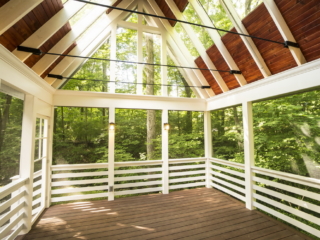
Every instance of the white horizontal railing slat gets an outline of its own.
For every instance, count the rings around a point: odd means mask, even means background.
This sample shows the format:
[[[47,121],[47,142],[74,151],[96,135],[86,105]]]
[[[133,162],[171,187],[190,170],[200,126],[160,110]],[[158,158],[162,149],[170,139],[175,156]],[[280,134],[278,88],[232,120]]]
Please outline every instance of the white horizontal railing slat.
[[[41,194],[42,190],[41,188],[33,192],[33,197],[37,196],[37,195]]]
[[[253,186],[254,190],[260,191],[267,194],[275,197],[292,203],[300,206],[306,208],[315,212],[320,212],[320,206],[304,201],[287,195],[271,190],[266,188],[255,185]]]
[[[52,177],[53,179],[60,178],[69,178],[82,177],[99,176],[103,176],[108,175],[108,172],[106,171],[102,171],[100,172],[89,172],[73,173],[67,173],[53,174]]]
[[[33,174],[33,179],[34,179],[41,176],[42,174],[42,170],[40,170],[36,172]]]
[[[311,221],[315,223],[320,223],[320,219],[309,214],[281,203],[273,200],[271,199],[258,194],[253,194],[253,197],[260,200],[265,202],[278,208],[282,209],[295,215],[305,219],[309,221]]]
[[[230,195],[231,195],[236,198],[240,199],[240,200],[245,202],[246,201],[245,196],[243,196],[234,192],[219,185],[214,183],[211,183],[211,186],[220,190]]]
[[[121,177],[115,177],[115,182],[120,181],[138,180],[141,179],[147,179],[162,178],[162,174],[155,174],[151,175],[141,175],[137,176]]]
[[[117,189],[123,188],[134,187],[144,186],[157,185],[161,185],[162,183],[162,181],[151,181],[147,182],[141,182],[131,183],[119,184],[115,184],[114,188]]]
[[[20,227],[18,227],[4,240],[14,240],[18,235],[21,231],[22,230],[26,227],[25,226],[22,222],[19,226]]]
[[[114,163],[115,167],[122,167],[135,166],[139,166],[156,165],[160,165],[164,162],[161,160],[149,160],[147,161],[137,161],[129,162],[131,161],[125,162],[116,162]]]
[[[312,234],[316,236],[320,236],[320,231],[301,222],[290,217],[272,209],[257,202],[254,202],[254,206],[268,213],[273,215],[278,218],[282,219],[282,220],[287,222],[295,226]]]
[[[25,195],[26,191],[23,191],[21,192],[17,195],[10,199],[0,205],[0,212],[3,212],[4,211],[13,204],[17,202],[19,200]]]
[[[265,179],[257,177],[253,177],[253,181],[259,182],[272,186],[282,189],[286,191],[292,192],[298,194],[298,195],[307,196],[307,197],[312,198],[316,200],[320,199],[320,194],[314,193],[309,191],[294,187],[279,183]]]
[[[42,179],[41,179],[38,181],[33,183],[33,188],[34,188],[41,185],[42,183]]]
[[[8,184],[5,186],[1,188],[0,189],[0,199],[1,199],[7,196],[17,190],[21,187],[24,186],[24,185],[27,180],[27,178],[22,178],[18,180]]]
[[[243,177],[244,179],[245,175],[245,174],[241,172],[236,171],[229,169],[221,167],[214,165],[210,165],[211,168],[225,172],[241,177]]]
[[[33,216],[39,212],[41,208],[41,206],[38,207],[32,210],[32,216]]]
[[[240,179],[235,178],[227,175],[220,172],[210,171],[210,173],[216,176],[226,179],[239,184],[241,185],[245,185],[245,181]]]
[[[199,164],[197,165],[191,165],[181,166],[177,166],[169,167],[169,170],[177,170],[192,169],[204,168],[207,166],[204,164]]]
[[[80,200],[96,198],[104,198],[108,197],[108,193],[106,191],[105,193],[89,194],[80,195],[76,195],[60,197],[56,197],[51,199],[53,203],[54,202],[69,201],[76,200]]]
[[[34,206],[40,203],[41,201],[41,197],[40,197],[36,199],[32,202],[32,206]]]
[[[153,172],[161,172],[162,170],[162,168],[148,168],[146,169],[137,169],[121,170],[115,170],[115,175],[122,174],[138,173]]]
[[[205,162],[206,160],[206,158],[187,158],[183,159],[169,159],[169,164],[173,164],[186,163],[194,162],[196,163]]]
[[[210,177],[211,180],[221,184],[228,187],[233,189],[239,192],[244,193],[245,193],[245,189],[237,186],[235,185],[222,180],[214,177]]]
[[[205,186],[206,183],[204,182],[197,182],[195,183],[182,184],[176,185],[171,185],[170,184],[169,189],[176,189],[185,188],[194,187],[201,186]]]
[[[182,172],[177,172],[169,173],[169,177],[180,176],[194,175],[199,174],[205,174],[206,172],[206,170],[200,170],[196,171],[192,171]]]
[[[10,230],[11,232],[13,228],[22,220],[25,215],[24,213],[21,213],[16,219],[5,226],[0,232],[0,239],[2,239],[9,234]]]
[[[115,192],[114,195],[117,196],[121,195],[136,194],[140,193],[155,192],[162,191],[162,187],[157,187],[155,188],[147,188],[131,190],[127,190]]]
[[[12,210],[11,210],[8,212],[2,215],[2,217],[0,219],[0,226],[4,225],[5,223],[6,222],[16,214],[25,206],[25,202],[21,202],[21,203]]]
[[[106,190],[108,189],[108,185],[103,185],[105,186],[100,186],[86,187],[70,188],[56,189],[51,191],[51,194],[58,194],[73,193],[77,193],[89,191],[93,191]]]
[[[108,182],[108,178],[98,178],[100,179],[95,179],[81,180],[65,181],[52,182],[51,185],[52,187],[63,186],[81,185],[84,184],[101,183],[106,183]]]
[[[225,165],[231,167],[238,168],[244,170],[245,168],[244,164],[233,162],[232,162],[225,160],[218,159],[214,158],[210,158],[210,160],[209,161],[213,163],[217,163],[223,165]]]
[[[72,170],[78,170],[89,169],[93,169],[108,168],[108,163],[95,163],[91,164],[74,164],[56,165],[52,165],[51,170],[54,171]]]
[[[198,176],[200,177],[195,177],[183,178],[169,179],[169,183],[174,183],[181,182],[192,181],[205,180],[205,176]]]

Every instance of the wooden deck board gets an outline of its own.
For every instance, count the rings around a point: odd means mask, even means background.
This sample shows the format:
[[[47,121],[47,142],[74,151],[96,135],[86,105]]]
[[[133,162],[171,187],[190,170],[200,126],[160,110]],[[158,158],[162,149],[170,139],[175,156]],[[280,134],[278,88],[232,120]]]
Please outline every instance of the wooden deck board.
[[[190,190],[176,191],[166,195],[158,194],[122,198],[111,201],[104,200],[87,202],[78,202],[53,206],[45,211],[38,222],[24,238],[24,240],[31,239],[55,240],[60,239],[128,239],[132,240],[137,239],[141,240],[146,239],[213,239],[217,240],[222,239],[269,239],[303,239],[302,235],[258,212],[246,210],[242,203],[221,192],[214,189],[200,188]]]

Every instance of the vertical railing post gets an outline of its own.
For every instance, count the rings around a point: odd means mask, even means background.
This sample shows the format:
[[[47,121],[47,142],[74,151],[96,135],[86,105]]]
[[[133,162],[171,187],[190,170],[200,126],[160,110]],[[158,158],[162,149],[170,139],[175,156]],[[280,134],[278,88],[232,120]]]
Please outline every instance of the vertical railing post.
[[[254,204],[253,192],[254,194],[253,186],[254,182],[253,181],[253,177],[254,175],[252,171],[252,166],[254,166],[254,144],[253,127],[252,102],[245,102],[242,104],[243,120],[244,142],[244,146],[245,168],[245,182],[246,204],[246,208],[250,209],[250,210],[254,209],[253,202]]]
[[[162,167],[162,178],[163,194],[168,194],[169,192],[169,162],[168,143],[168,139],[169,131],[164,129],[164,123],[168,123],[168,109],[163,109],[162,114],[162,158],[163,162]]]
[[[31,228],[32,222],[32,212],[33,190],[33,179],[34,165],[33,160],[34,156],[34,139],[35,133],[36,111],[36,98],[30,95],[26,95],[24,101],[24,105],[22,125],[21,145],[20,162],[20,177],[25,178],[29,178],[25,185],[26,194],[23,198],[26,204],[23,210],[26,216],[23,221],[24,221],[25,228],[22,232],[22,234],[29,232]]]
[[[51,113],[51,117],[49,118],[48,135],[48,143],[47,162],[47,166],[45,170],[46,172],[46,195],[45,200],[46,198],[45,204],[45,208],[49,208],[51,204],[51,186],[52,178],[51,180],[52,173],[51,169],[53,156],[53,133],[54,120],[55,108],[56,107],[52,106]]]
[[[108,150],[108,184],[109,188],[108,195],[108,199],[109,201],[113,201],[114,199],[114,159],[115,139],[115,129],[111,130],[108,126],[109,135]],[[109,123],[115,123],[115,109],[114,107],[110,107],[109,110]]]
[[[210,172],[211,168],[210,167],[210,163],[209,159],[211,158],[212,154],[212,141],[211,122],[211,118],[210,111],[205,111],[204,114],[204,138],[205,144],[204,149],[205,147],[206,168],[206,186],[207,188],[211,188],[210,179]]]

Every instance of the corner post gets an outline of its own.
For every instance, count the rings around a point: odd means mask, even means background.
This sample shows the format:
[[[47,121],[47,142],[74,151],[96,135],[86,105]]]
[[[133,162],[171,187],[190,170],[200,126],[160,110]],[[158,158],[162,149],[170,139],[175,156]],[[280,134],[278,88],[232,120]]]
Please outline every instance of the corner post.
[[[169,162],[168,143],[168,139],[169,131],[164,129],[164,123],[168,123],[168,109],[163,109],[162,114],[162,159],[163,160],[162,167],[162,178],[163,194],[168,194],[169,192]]]
[[[20,160],[20,177],[24,178],[28,178],[27,183],[26,181],[25,187],[26,195],[22,198],[25,202],[25,206],[23,210],[26,215],[24,219],[25,229],[21,232],[22,234],[27,233],[30,231],[32,224],[32,212],[33,190],[33,183],[34,163],[33,163],[35,127],[36,117],[36,100],[37,100],[34,96],[30,95],[25,95],[22,125],[21,147]]]
[[[109,188],[108,195],[108,199],[109,201],[113,201],[114,199],[114,158],[115,138],[115,130],[110,130],[108,125],[109,136],[108,149],[108,184]],[[109,110],[109,123],[113,122],[114,124],[115,122],[115,109],[114,107],[110,107]],[[112,187],[112,191],[110,191],[110,187]]]
[[[206,177],[205,175],[206,183],[206,188],[211,188],[210,173],[210,159],[212,155],[212,143],[211,124],[211,118],[210,111],[205,111],[204,114],[204,139],[205,143],[204,145],[205,150],[206,166]]]
[[[243,116],[243,120],[244,142],[244,146],[245,168],[245,184],[246,208],[252,210],[254,209],[254,203],[253,192],[254,194],[253,186],[254,184],[253,179],[254,173],[252,172],[252,168],[254,165],[254,142],[253,123],[252,102],[244,102],[242,105]]]

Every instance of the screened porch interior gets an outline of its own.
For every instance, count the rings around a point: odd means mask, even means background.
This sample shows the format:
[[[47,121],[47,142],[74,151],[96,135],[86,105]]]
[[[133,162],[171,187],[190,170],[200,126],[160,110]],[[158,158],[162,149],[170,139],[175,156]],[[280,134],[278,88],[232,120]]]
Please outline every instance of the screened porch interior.
[[[320,2],[315,0],[137,0],[0,0],[0,239],[241,239],[320,239]]]

